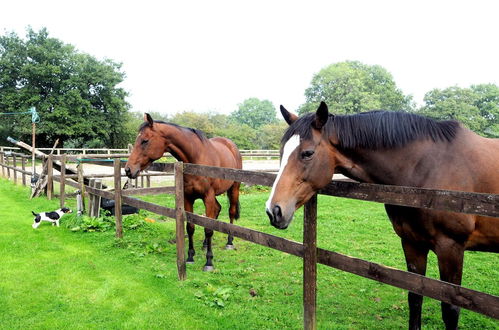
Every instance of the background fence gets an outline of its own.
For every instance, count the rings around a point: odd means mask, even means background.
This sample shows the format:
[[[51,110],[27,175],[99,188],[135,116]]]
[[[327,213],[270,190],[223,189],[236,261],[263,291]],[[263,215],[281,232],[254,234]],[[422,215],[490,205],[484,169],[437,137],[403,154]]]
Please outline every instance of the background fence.
[[[54,154],[57,155],[67,154],[78,155],[82,155],[97,154],[102,155],[123,154],[127,154],[130,150],[130,148],[126,149],[120,148],[113,149],[103,148],[54,148]],[[258,158],[265,157],[279,157],[279,150],[240,150],[241,155],[244,157],[254,157]],[[0,146],[0,152],[20,152],[22,148],[16,147],[4,146]],[[53,148],[37,148],[37,150],[44,152],[50,152]]]
[[[378,264],[326,250],[317,247],[316,232],[317,199],[315,195],[305,206],[303,244],[272,235],[228,223],[225,223],[185,211],[183,204],[183,174],[220,178],[254,184],[271,186],[276,177],[274,174],[180,163],[160,164],[153,164],[152,170],[175,173],[175,187],[150,187],[122,190],[122,169],[124,162],[115,157],[112,162],[114,169],[114,192],[85,185],[83,171],[75,177],[68,177],[63,170],[60,175],[53,175],[51,162],[58,161],[64,170],[68,155],[47,157],[49,181],[60,181],[60,199],[63,206],[65,185],[70,185],[90,194],[114,200],[116,207],[116,237],[123,237],[121,208],[118,206],[123,203],[176,219],[177,266],[179,279],[186,279],[184,236],[185,221],[189,222],[303,258],[303,285],[304,329],[315,329],[317,263],[345,271],[477,312],[494,318],[499,319],[499,297],[405,271],[395,269]],[[333,181],[319,193],[327,195],[365,200],[396,205],[477,214],[488,216],[499,217],[499,195],[392,186]],[[154,193],[169,193],[176,194],[176,204],[175,209],[143,201],[131,196]],[[21,168],[9,165],[10,156],[0,151],[0,164],[4,176],[4,170],[23,173]],[[52,199],[53,193],[47,187],[47,196]],[[49,186],[53,188],[53,182]]]

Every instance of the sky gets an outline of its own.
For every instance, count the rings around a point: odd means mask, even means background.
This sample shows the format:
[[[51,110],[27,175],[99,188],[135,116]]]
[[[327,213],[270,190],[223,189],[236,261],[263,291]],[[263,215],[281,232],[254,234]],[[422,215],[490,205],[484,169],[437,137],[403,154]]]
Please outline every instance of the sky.
[[[134,111],[173,114],[184,111],[231,113],[248,97],[270,100],[277,107],[281,104],[293,112],[305,101],[304,92],[317,72],[328,65],[345,60],[357,60],[370,65],[380,65],[392,74],[397,85],[404,93],[412,95],[417,104],[422,104],[424,94],[432,89],[454,86],[468,87],[472,84],[489,83],[499,84],[499,1],[420,0],[416,1],[318,1],[314,0],[300,1],[261,0],[243,1],[166,1],[90,0],[56,1],[25,0],[3,2],[0,11],[0,34],[11,30],[24,37],[27,25],[37,30],[46,26],[50,35],[74,46],[79,50],[101,59],[108,58],[122,63],[126,78],[122,85],[130,94],[127,100]]]

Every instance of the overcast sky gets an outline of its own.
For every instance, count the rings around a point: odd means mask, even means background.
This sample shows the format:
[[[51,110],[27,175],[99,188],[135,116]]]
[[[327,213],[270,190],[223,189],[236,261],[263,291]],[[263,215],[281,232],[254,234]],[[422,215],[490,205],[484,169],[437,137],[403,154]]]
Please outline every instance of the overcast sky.
[[[128,100],[135,112],[155,111],[172,114],[183,110],[214,111],[227,114],[236,109],[238,104],[250,97],[270,100],[277,107],[282,104],[292,111],[304,102],[304,91],[309,85],[313,75],[326,65],[345,60],[358,60],[364,63],[381,65],[393,75],[398,87],[420,103],[428,90],[456,85],[463,87],[480,83],[499,83],[499,1],[425,1],[271,1],[146,1],[85,0],[81,1],[22,0],[2,2],[0,10],[0,32],[13,31],[24,37],[26,26],[30,25],[36,30],[46,26],[50,35],[100,59],[109,58],[122,63],[127,76],[123,86],[130,94]]]

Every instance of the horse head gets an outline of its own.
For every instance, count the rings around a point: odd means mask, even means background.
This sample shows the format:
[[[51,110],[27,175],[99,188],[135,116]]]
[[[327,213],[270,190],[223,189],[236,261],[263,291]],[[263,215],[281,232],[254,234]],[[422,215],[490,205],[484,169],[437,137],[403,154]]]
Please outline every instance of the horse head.
[[[158,131],[156,129],[156,125],[150,115],[146,113],[144,116],[144,122],[141,126],[130,156],[125,167],[125,172],[128,177],[133,179],[137,177],[140,171],[145,169],[154,161],[162,157],[165,150],[165,142]]]
[[[286,229],[292,220],[295,210],[305,204],[317,191],[325,186],[331,181],[336,165],[334,148],[323,133],[323,129],[331,115],[330,115],[326,104],[322,101],[315,114],[308,114],[299,118],[281,106],[280,110],[285,120],[290,126],[285,133],[282,140],[280,153],[281,157],[280,169],[272,188],[270,196],[266,204],[266,211],[273,226],[280,229]]]

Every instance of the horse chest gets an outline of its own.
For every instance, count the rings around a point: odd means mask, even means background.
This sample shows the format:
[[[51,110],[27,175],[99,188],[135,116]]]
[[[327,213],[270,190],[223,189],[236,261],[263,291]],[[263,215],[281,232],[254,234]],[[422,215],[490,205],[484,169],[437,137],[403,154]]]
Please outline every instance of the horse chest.
[[[391,205],[384,205],[388,216],[397,235],[403,239],[415,242],[419,242],[428,245],[434,245],[436,232],[433,221],[428,217],[423,214],[422,210],[413,208],[403,207]]]
[[[223,180],[204,177],[196,176],[185,176],[184,181],[184,193],[190,196],[194,196],[197,198],[201,198],[206,195],[212,191],[215,195],[219,195],[227,191],[233,183],[233,181]]]

